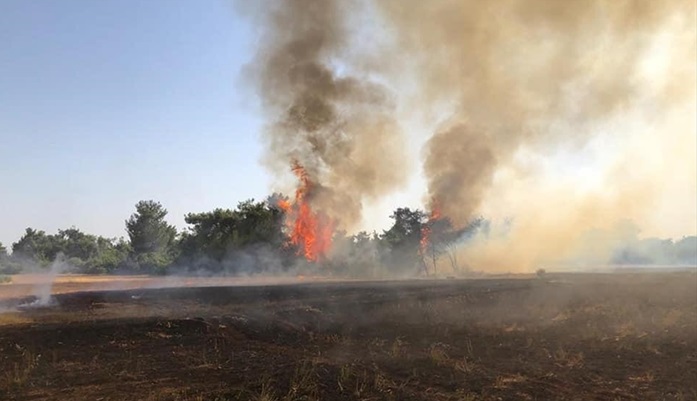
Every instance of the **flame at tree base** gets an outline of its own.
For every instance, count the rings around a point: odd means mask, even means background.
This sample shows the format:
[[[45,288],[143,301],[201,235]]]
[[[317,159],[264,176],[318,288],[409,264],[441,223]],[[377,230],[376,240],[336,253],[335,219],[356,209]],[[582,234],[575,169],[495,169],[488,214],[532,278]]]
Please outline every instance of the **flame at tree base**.
[[[300,184],[296,191],[293,203],[283,200],[279,202],[279,206],[286,214],[286,223],[290,232],[289,244],[297,248],[298,255],[303,255],[309,262],[317,262],[325,259],[331,248],[333,234],[335,226],[334,221],[323,213],[313,210],[309,199],[315,186],[304,167],[297,162],[292,164],[292,170],[299,180]]]
[[[431,244],[432,230],[433,223],[441,218],[441,213],[440,209],[439,204],[436,199],[431,202],[431,211],[429,215],[428,220],[421,228],[421,235],[419,247],[419,253],[422,258],[425,257]]]

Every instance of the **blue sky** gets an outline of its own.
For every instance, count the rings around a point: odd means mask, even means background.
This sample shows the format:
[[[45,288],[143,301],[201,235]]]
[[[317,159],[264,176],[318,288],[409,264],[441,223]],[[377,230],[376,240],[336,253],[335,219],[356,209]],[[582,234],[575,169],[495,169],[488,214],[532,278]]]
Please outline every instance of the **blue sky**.
[[[8,247],[29,226],[50,232],[71,226],[106,236],[125,236],[123,223],[139,199],[157,199],[170,210],[170,221],[182,227],[184,213],[235,205],[240,199],[265,197],[269,190],[269,178],[259,163],[261,148],[258,138],[261,123],[252,88],[244,84],[239,70],[252,58],[254,39],[251,25],[236,14],[230,1],[142,0],[101,1],[3,0],[0,4],[0,241]]]
[[[163,203],[170,213],[168,220],[183,229],[185,213],[211,210],[217,207],[234,207],[239,201],[250,198],[262,199],[272,190],[270,177],[260,163],[262,147],[258,137],[263,124],[254,90],[240,72],[253,57],[258,36],[252,23],[235,12],[232,0],[117,0],[0,0],[0,242],[9,247],[29,226],[52,233],[61,228],[78,227],[84,231],[111,237],[125,236],[124,222],[140,199],[154,199]],[[695,233],[694,119],[688,118],[687,128],[677,125],[677,146],[665,141],[658,144],[686,150],[686,164],[694,171],[685,175],[665,174],[674,163],[642,163],[652,168],[640,176],[660,180],[664,192],[648,220],[641,222],[646,234],[677,237]],[[425,187],[418,160],[420,145],[434,126],[408,122],[414,172],[407,186],[365,209],[363,229],[388,227],[390,211],[397,206],[421,207]],[[562,157],[564,167],[550,170],[566,172],[554,180],[582,187],[584,178],[603,191],[606,163],[599,156],[597,166],[590,162],[576,163]],[[520,203],[512,192],[509,204],[489,206],[506,217]],[[656,153],[657,146],[635,146],[634,150],[642,160]],[[595,153],[618,155],[605,145]],[[639,121],[629,113],[622,121]],[[685,110],[694,110],[692,96]],[[535,158],[559,157],[535,154]],[[675,185],[663,183],[670,178]]]

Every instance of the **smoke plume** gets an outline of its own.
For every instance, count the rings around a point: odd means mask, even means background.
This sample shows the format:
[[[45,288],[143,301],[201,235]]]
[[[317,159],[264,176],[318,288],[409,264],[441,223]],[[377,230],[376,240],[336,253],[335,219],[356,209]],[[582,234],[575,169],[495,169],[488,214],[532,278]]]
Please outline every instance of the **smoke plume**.
[[[658,114],[677,101],[682,87],[694,82],[694,69],[685,69],[685,65],[694,65],[694,27],[695,3],[690,0],[679,0],[662,2],[640,1],[573,0],[569,1],[517,1],[436,0],[418,3],[398,1],[377,2],[391,22],[402,49],[413,55],[420,80],[420,106],[451,102],[449,120],[442,129],[437,130],[426,144],[424,169],[428,184],[429,199],[437,199],[446,214],[459,224],[463,224],[477,212],[499,166],[509,164],[522,144],[533,147],[558,142],[582,144],[597,132],[597,125],[616,114],[625,112],[636,98],[650,98]],[[675,56],[661,73],[667,79],[657,88],[642,82],[638,69],[658,34],[673,24],[671,34],[690,39],[671,43]]]
[[[272,122],[266,129],[264,138],[267,145],[266,163],[273,173],[288,172],[293,164],[302,167],[312,183],[312,193],[306,194],[313,206],[337,221],[342,228],[350,228],[360,220],[363,202],[374,200],[398,187],[406,180],[402,164],[404,160],[398,125],[395,120],[394,103],[388,90],[361,70],[359,52],[350,43],[355,40],[348,24],[352,11],[349,4],[342,1],[308,0],[258,2],[256,16],[262,27],[262,38],[253,68],[264,111]]]
[[[312,0],[264,1],[255,14],[264,34],[253,66],[264,109],[273,121],[266,130],[267,162],[273,172],[284,171],[295,161],[304,167],[314,183],[313,203],[340,221],[345,229],[360,219],[361,205],[396,190],[404,183],[406,160],[396,119],[398,109],[423,116],[433,128],[422,150],[428,202],[437,202],[441,214],[451,219],[455,227],[464,227],[476,216],[513,217],[514,224],[505,241],[470,248],[464,258],[486,265],[509,266],[509,262],[527,266],[574,253],[584,232],[598,228],[613,233],[621,222],[631,218],[651,225],[668,190],[687,205],[694,204],[697,178],[695,171],[695,133],[696,8],[694,0],[647,1],[641,0],[505,0],[490,2],[459,0],[349,2]],[[356,38],[364,21],[376,22],[389,35],[389,46],[373,46],[374,37]],[[591,165],[590,184],[574,175]],[[688,171],[677,180],[671,172],[688,167]],[[385,82],[401,82],[402,86],[388,90]],[[370,13],[375,19],[355,17]]]

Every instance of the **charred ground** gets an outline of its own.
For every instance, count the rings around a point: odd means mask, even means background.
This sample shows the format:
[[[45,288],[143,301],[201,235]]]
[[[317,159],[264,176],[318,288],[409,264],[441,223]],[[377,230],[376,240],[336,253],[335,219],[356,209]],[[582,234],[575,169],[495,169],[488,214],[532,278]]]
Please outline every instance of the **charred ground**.
[[[697,400],[697,276],[692,272],[668,273],[596,274],[553,275],[542,279],[500,279],[312,284],[244,287],[185,288],[73,293],[57,295],[52,306],[0,314],[0,398],[14,400],[70,399],[75,400],[342,400]],[[16,306],[21,300],[4,300],[5,307]]]

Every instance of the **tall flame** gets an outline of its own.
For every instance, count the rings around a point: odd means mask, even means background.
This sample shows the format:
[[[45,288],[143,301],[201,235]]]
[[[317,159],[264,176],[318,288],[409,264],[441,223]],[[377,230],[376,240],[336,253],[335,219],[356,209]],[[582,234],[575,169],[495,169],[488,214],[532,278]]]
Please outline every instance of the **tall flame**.
[[[298,248],[298,255],[303,255],[308,261],[315,262],[325,258],[331,248],[334,229],[334,221],[321,212],[313,211],[309,198],[315,186],[304,167],[295,161],[292,166],[292,171],[298,178],[300,182],[295,194],[295,198],[293,203],[286,200],[279,201],[279,207],[286,212],[286,223],[290,231],[290,243]]]

